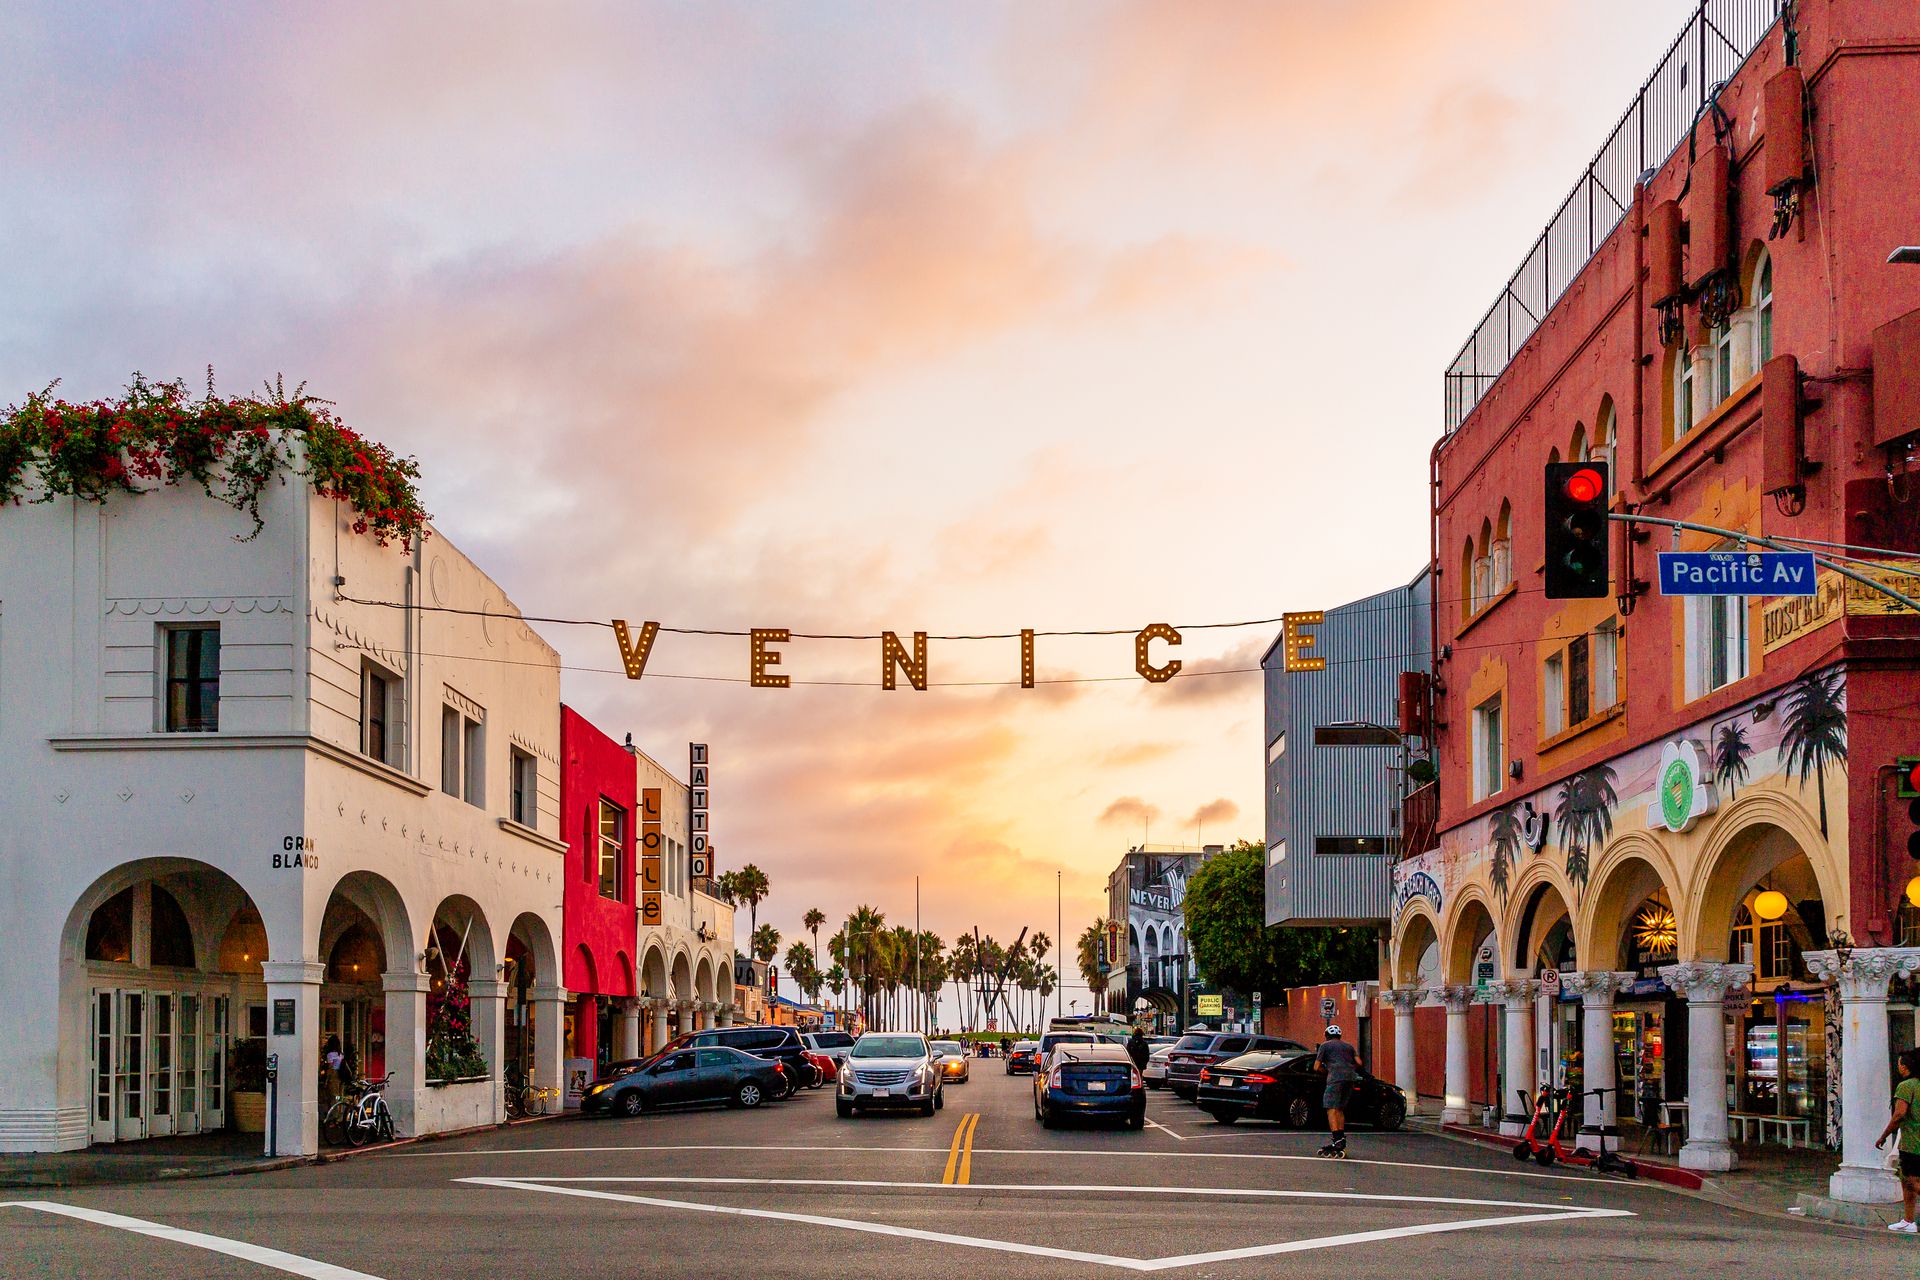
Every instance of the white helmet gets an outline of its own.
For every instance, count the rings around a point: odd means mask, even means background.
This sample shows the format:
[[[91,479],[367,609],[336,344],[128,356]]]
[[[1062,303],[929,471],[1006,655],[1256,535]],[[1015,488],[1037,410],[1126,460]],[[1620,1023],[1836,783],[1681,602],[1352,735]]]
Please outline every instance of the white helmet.
[[[1330,1024],[1325,1029],[1325,1035],[1330,1038],[1337,1038],[1341,1037],[1342,1033],[1341,1027],[1337,1024]]]

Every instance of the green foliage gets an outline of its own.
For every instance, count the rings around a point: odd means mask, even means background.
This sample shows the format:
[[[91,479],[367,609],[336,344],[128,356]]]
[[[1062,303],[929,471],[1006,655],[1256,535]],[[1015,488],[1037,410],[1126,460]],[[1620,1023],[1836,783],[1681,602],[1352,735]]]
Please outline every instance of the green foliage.
[[[1260,844],[1245,841],[1205,862],[1189,879],[1184,908],[1189,945],[1200,970],[1212,983],[1242,993],[1270,993],[1288,987],[1375,978],[1378,967],[1375,930],[1368,928],[1309,928],[1267,927],[1264,922],[1265,852]]]
[[[382,544],[424,537],[427,517],[417,494],[418,464],[364,438],[338,421],[327,403],[297,387],[291,396],[276,382],[259,397],[219,397],[214,390],[210,371],[205,398],[190,400],[184,381],[150,383],[137,371],[121,397],[76,404],[54,397],[55,383],[0,413],[0,504],[68,497],[99,503],[118,493],[139,494],[154,484],[197,483],[210,496],[251,517],[256,535],[263,526],[258,505],[265,487],[285,470],[308,476],[320,496],[347,502],[356,511],[355,532],[370,533]]]
[[[462,964],[462,972],[454,977],[438,995],[430,996],[425,1058],[426,1078],[430,1080],[450,1080],[490,1074],[487,1062],[472,1032],[470,1001]]]

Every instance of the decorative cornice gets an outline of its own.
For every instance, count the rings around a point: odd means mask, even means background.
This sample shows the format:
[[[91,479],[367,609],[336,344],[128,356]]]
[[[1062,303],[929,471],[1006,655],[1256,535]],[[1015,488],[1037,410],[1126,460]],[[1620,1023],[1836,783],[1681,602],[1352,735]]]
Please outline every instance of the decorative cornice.
[[[1920,947],[1855,949],[1850,953],[1843,967],[1836,951],[1829,950],[1804,953],[1803,959],[1810,973],[1819,978],[1837,983],[1843,1000],[1885,1000],[1891,978],[1920,972]]]
[[[292,614],[291,596],[264,596],[162,597],[108,597],[104,616],[177,616],[184,615],[193,616],[260,613],[266,614],[281,613]]]
[[[324,981],[326,966],[318,961],[269,961],[261,964],[263,981],[270,986],[279,985],[294,985],[319,986]]]
[[[1460,984],[1434,989],[1432,993],[1446,1008],[1450,1012],[1465,1012],[1474,1001],[1475,990],[1471,985]]]
[[[1637,980],[1637,974],[1629,971],[1580,971],[1563,974],[1561,979],[1563,990],[1582,997],[1590,1004],[1609,1005],[1617,993]]]
[[[1379,1001],[1381,1006],[1393,1009],[1396,1013],[1413,1011],[1417,1007],[1425,993],[1415,988],[1385,989],[1379,992]]]
[[[1486,988],[1486,992],[1490,999],[1501,1002],[1511,1008],[1519,1007],[1528,1003],[1538,994],[1539,985],[1536,981],[1528,979],[1513,979],[1490,984]]]
[[[1689,962],[1659,967],[1658,972],[1669,988],[1691,1000],[1706,1003],[1723,999],[1727,993],[1745,987],[1751,980],[1754,970],[1753,965],[1713,962]]]

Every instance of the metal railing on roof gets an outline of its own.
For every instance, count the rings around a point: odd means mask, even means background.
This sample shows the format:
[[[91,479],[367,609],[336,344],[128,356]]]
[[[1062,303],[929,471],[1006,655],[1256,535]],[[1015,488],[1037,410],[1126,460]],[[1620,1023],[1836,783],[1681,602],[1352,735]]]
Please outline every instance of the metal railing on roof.
[[[1662,164],[1684,140],[1711,92],[1730,77],[1780,17],[1781,0],[1701,0],[1698,7],[1495,301],[1449,367],[1445,376],[1445,433],[1457,429],[1629,209],[1639,177]]]

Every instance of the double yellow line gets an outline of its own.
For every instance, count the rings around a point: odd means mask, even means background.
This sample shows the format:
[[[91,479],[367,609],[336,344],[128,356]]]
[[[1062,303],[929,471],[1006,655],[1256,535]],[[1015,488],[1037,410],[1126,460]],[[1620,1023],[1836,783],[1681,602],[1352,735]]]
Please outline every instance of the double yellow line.
[[[952,1140],[942,1182],[949,1185],[965,1185],[969,1183],[971,1157],[975,1132],[980,1117],[980,1113],[968,1113],[962,1117]]]

